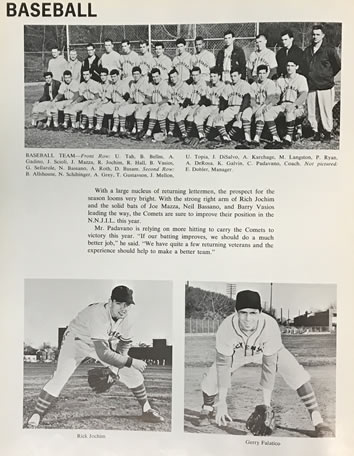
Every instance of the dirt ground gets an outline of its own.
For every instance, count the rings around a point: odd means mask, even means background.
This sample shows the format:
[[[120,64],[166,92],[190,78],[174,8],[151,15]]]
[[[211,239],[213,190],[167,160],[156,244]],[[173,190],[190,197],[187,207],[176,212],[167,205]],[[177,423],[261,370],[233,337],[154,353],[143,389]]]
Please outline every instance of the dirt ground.
[[[149,366],[144,373],[146,388],[153,407],[157,408],[165,419],[164,423],[159,424],[147,423],[141,420],[141,409],[137,401],[127,387],[117,381],[107,392],[100,394],[93,393],[87,382],[87,371],[93,365],[81,365],[64,388],[58,400],[46,415],[39,428],[68,429],[114,430],[155,431],[171,431],[172,369],[169,367]],[[24,425],[34,408],[37,397],[42,387],[49,380],[55,366],[48,364],[24,364],[24,404],[23,413]]]
[[[261,372],[260,366],[251,365],[243,367],[236,372],[233,376],[232,386],[229,392],[228,406],[233,422],[223,427],[217,427],[215,423],[204,427],[197,427],[196,422],[202,403],[202,396],[200,384],[203,375],[212,362],[214,354],[215,336],[190,336],[186,335],[185,399],[185,431],[193,433],[208,433],[245,435],[250,433],[245,427],[245,423],[255,406],[263,401],[261,388],[259,384]],[[335,335],[321,335],[319,336],[289,336],[283,337],[284,344],[306,368],[311,375],[311,379],[324,420],[335,431],[336,377],[335,355],[336,351]],[[277,376],[275,387],[273,393],[273,407],[276,413],[277,427],[273,435],[275,437],[314,437],[314,429],[309,418],[307,411],[295,392],[289,388],[281,377]]]

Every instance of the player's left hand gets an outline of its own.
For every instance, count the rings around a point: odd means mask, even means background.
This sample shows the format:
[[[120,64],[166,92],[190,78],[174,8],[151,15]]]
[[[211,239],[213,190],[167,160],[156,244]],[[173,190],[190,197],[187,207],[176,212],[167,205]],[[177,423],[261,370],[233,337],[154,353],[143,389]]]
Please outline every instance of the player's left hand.
[[[216,405],[216,418],[215,418],[217,426],[226,426],[228,421],[232,422],[232,418],[229,416],[226,402],[218,402]]]

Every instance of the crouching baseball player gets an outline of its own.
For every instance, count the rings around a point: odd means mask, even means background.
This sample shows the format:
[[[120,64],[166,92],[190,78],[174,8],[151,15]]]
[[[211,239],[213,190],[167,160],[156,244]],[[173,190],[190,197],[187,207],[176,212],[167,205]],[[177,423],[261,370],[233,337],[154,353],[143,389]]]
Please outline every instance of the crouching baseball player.
[[[113,289],[109,300],[105,303],[94,303],[82,310],[70,323],[64,335],[56,369],[52,377],[40,393],[33,413],[26,424],[28,428],[37,428],[51,405],[58,397],[75,370],[86,357],[90,357],[99,361],[110,370],[101,368],[105,373],[105,379],[99,378],[103,376],[97,373],[97,368],[88,372],[90,386],[97,392],[102,392],[110,387],[117,379],[128,387],[137,399],[142,409],[142,420],[152,423],[159,423],[165,420],[149,403],[142,373],[146,367],[146,363],[142,360],[131,358],[128,353],[132,340],[132,330],[134,319],[131,307],[134,303],[133,298],[133,291],[125,286],[121,285]]]
[[[249,363],[257,363],[262,365],[261,384],[263,391],[264,404],[258,406],[246,422],[246,427],[255,435],[270,435],[275,427],[274,413],[271,407],[271,397],[277,370],[291,389],[296,391],[303,402],[309,413],[317,437],[327,437],[333,435],[331,430],[323,421],[319,408],[316,397],[310,382],[310,376],[289,351],[282,345],[280,329],[275,319],[268,315],[261,312],[261,300],[258,292],[245,290],[238,293],[236,299],[235,313],[227,317],[221,324],[216,335],[216,360],[202,380],[202,389],[204,402],[198,422],[199,425],[208,425],[213,416],[215,399],[217,394],[219,399],[216,408],[216,424],[225,426],[227,421],[232,421],[227,408],[226,399],[232,376],[240,367]]]

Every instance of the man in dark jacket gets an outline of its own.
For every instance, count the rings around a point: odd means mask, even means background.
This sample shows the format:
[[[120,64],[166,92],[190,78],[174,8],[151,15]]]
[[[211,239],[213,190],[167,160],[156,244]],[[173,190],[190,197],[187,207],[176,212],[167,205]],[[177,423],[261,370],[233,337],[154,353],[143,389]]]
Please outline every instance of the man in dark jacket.
[[[224,41],[225,45],[223,49],[218,52],[216,60],[216,65],[222,74],[222,81],[226,83],[230,83],[231,81],[230,73],[232,68],[239,66],[242,72],[242,79],[245,79],[246,73],[246,60],[245,55],[243,49],[236,45],[234,32],[229,30],[224,33]]]
[[[44,120],[45,118],[46,122],[43,126],[41,123],[42,128],[49,128],[51,120],[50,108],[52,107],[54,99],[58,93],[59,88],[61,84],[59,81],[53,79],[53,75],[52,72],[45,72],[43,75],[45,79],[45,83],[43,87],[43,93],[40,99],[34,103],[32,110],[32,119],[31,126],[36,127],[39,120]]]
[[[303,51],[297,45],[293,43],[294,39],[293,31],[289,30],[284,30],[281,34],[281,39],[283,47],[277,52],[276,56],[277,64],[278,64],[277,73],[278,77],[285,77],[287,74],[287,65],[288,61],[297,62],[299,68],[297,72],[299,74],[303,74]]]
[[[307,101],[308,119],[314,133],[313,140],[320,141],[321,137],[319,129],[319,122],[322,124],[323,136],[324,141],[329,142],[331,138],[331,134],[333,127],[333,116],[332,111],[334,104],[334,78],[341,69],[341,64],[340,59],[335,49],[324,42],[325,35],[323,25],[314,25],[312,31],[312,44],[304,50],[304,74],[308,79],[309,93]]]
[[[84,81],[83,74],[84,71],[90,70],[91,74],[91,79],[97,82],[101,83],[100,72],[101,67],[100,66],[99,62],[100,60],[98,56],[96,56],[95,52],[95,46],[91,43],[89,43],[86,48],[87,48],[87,52],[88,56],[84,59],[81,70],[81,82],[83,82]]]

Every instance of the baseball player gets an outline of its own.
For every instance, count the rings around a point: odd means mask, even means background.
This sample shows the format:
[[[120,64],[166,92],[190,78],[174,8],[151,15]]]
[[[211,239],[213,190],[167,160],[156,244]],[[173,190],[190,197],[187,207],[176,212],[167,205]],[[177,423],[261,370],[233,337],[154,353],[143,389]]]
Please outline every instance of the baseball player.
[[[216,66],[210,69],[210,82],[207,87],[206,97],[209,102],[204,105],[199,107],[196,111],[194,117],[194,123],[196,126],[201,144],[207,142],[207,137],[210,133],[216,118],[219,113],[220,99],[225,89],[225,84],[221,80],[221,74],[218,68]],[[205,128],[205,133],[204,130],[204,124],[206,121]]]
[[[73,129],[65,131],[77,132],[78,130],[76,123],[77,114],[81,112],[81,116],[80,131],[85,131],[88,118],[90,115],[90,121],[88,127],[91,131],[93,127],[93,113],[90,109],[90,105],[94,105],[99,98],[100,92],[101,91],[100,84],[91,79],[91,72],[88,70],[84,70],[83,75],[84,81],[79,84],[79,97],[74,100],[72,100],[64,110],[64,116],[68,114],[71,120],[72,128]]]
[[[191,135],[193,128],[194,117],[197,111],[200,106],[208,104],[206,97],[207,91],[207,85],[204,79],[201,78],[201,71],[199,67],[193,67],[191,72],[192,78],[192,82],[189,86],[189,92],[186,97],[181,108],[176,112],[175,119],[181,133],[181,137],[185,144],[189,144]],[[185,121],[188,127],[186,129]]]
[[[52,73],[53,75],[53,79],[58,81],[62,81],[63,79],[63,73],[67,68],[68,63],[62,55],[61,55],[58,47],[53,47],[51,50],[52,58],[49,60],[48,65],[48,69],[47,71]]]
[[[101,81],[98,99],[94,102],[88,105],[86,109],[82,112],[88,116],[88,122],[89,126],[87,130],[85,130],[86,133],[95,134],[102,129],[103,115],[100,114],[104,112],[105,106],[109,105],[111,101],[111,84],[109,78],[109,73],[107,68],[101,68],[100,73]],[[97,120],[95,130],[93,127],[93,120],[95,116]],[[99,113],[97,116],[97,110]]]
[[[113,374],[119,374],[119,381],[126,385],[137,399],[142,408],[142,420],[152,423],[159,423],[164,421],[163,417],[155,410],[151,406],[148,400],[142,373],[146,367],[146,363],[141,360],[132,358],[127,354],[132,342],[132,334],[134,322],[134,313],[131,308],[134,303],[132,290],[121,284],[113,289],[109,300],[105,303],[94,303],[82,310],[70,323],[64,335],[58,359],[57,367],[51,379],[45,385],[40,393],[33,413],[27,422],[27,426],[31,428],[37,428],[51,405],[58,397],[66,384],[76,369],[85,358],[89,357],[101,362],[104,366],[109,366]]]
[[[122,42],[122,52],[120,56],[120,60],[121,78],[131,80],[132,72],[132,68],[140,65],[140,57],[135,51],[131,50],[131,45],[129,40],[125,39]]]
[[[77,52],[75,49],[71,49],[69,53],[69,59],[68,63],[67,68],[71,73],[72,75],[72,79],[80,84],[81,78],[82,62],[79,61],[77,57]]]
[[[163,42],[156,42],[155,45],[155,50],[156,54],[154,67],[158,68],[160,70],[162,79],[167,80],[169,79],[169,72],[171,71],[172,67],[172,62],[170,58],[164,54],[165,47]]]
[[[208,84],[210,81],[210,69],[215,67],[216,62],[214,54],[206,49],[205,48],[205,42],[202,36],[198,36],[195,40],[195,45],[196,51],[193,57],[192,61],[192,65],[201,69],[201,76]]]
[[[255,50],[250,55],[246,65],[247,69],[247,78],[252,82],[256,79],[257,75],[257,67],[262,64],[267,65],[269,70],[268,77],[271,78],[277,73],[277,62],[275,53],[270,49],[266,47],[267,43],[267,37],[263,34],[261,34],[256,37],[255,44]]]
[[[112,129],[109,133],[109,136],[113,136],[118,133],[119,121],[118,111],[121,106],[125,104],[129,98],[129,85],[127,81],[122,81],[119,77],[119,71],[115,69],[110,71],[111,83],[108,88],[106,96],[107,98],[107,102],[102,104],[97,108],[95,113],[96,117],[96,126],[94,132],[96,134],[102,133],[102,127],[104,115],[113,115],[113,125]]]
[[[140,66],[140,67],[142,71],[142,76],[149,76],[150,73],[153,67],[155,67],[155,59],[149,50],[149,45],[147,40],[143,40],[139,42],[140,52],[140,60],[138,65],[136,66]],[[168,79],[166,78],[162,78],[166,80]],[[161,68],[160,71],[161,73]]]
[[[141,67],[137,66],[132,69],[132,75],[133,79],[129,83],[129,98],[127,103],[119,107],[118,112],[120,128],[120,137],[125,137],[129,136],[126,130],[126,118],[133,115],[139,111],[143,106],[151,103],[152,86],[145,77],[142,77]],[[141,139],[143,135],[144,119],[136,117],[137,129],[137,139]]]
[[[84,79],[82,73],[85,70],[89,70],[91,73],[91,77],[93,81],[99,82],[101,81],[100,76],[100,61],[99,57],[95,54],[95,46],[91,43],[89,43],[86,47],[88,56],[84,59],[81,72],[81,81],[82,83]]]
[[[264,112],[279,101],[279,91],[274,81],[268,78],[268,69],[267,65],[259,65],[257,69],[257,79],[251,85],[251,97],[252,119],[254,119],[256,131],[252,142],[251,139],[251,125],[246,125],[244,132],[246,142],[250,143],[251,141],[254,147],[258,147],[260,144],[260,140],[264,127],[265,122],[264,119]]]
[[[214,126],[216,127],[223,142],[228,143],[232,141],[231,136],[237,133],[236,128],[243,126],[245,131],[250,126],[252,114],[252,110],[250,107],[250,98],[251,88],[248,82],[242,79],[242,69],[239,65],[231,69],[231,83],[225,85],[225,88],[220,100],[220,114],[215,118]],[[231,122],[233,122],[231,130],[228,135],[225,127]]]
[[[176,125],[176,114],[182,107],[185,100],[189,94],[190,90],[190,86],[179,77],[178,71],[174,67],[169,73],[169,99],[168,104],[170,105],[170,109],[167,117],[168,121],[168,126],[167,137],[173,137]]]
[[[161,79],[161,74],[159,68],[153,68],[151,72],[152,79],[151,90],[151,103],[149,104],[142,105],[140,109],[136,111],[135,115],[138,125],[141,120],[144,122],[145,118],[149,115],[149,119],[148,128],[143,138],[147,139],[151,138],[154,129],[157,122],[163,135],[166,136],[167,133],[166,128],[166,120],[170,107],[168,103],[169,97],[169,87],[167,81]]]
[[[58,93],[53,100],[52,107],[49,109],[53,119],[54,130],[59,130],[59,125],[58,121],[59,111],[64,111],[67,106],[73,101],[77,99],[79,95],[79,82],[73,79],[72,74],[69,70],[65,70],[63,74],[64,80],[61,84],[59,88]],[[66,113],[64,116],[64,122],[62,126],[64,130],[68,128],[69,119],[69,115]]]
[[[178,72],[180,76],[182,81],[188,81],[191,76],[191,70],[193,66],[193,57],[190,53],[186,51],[186,40],[183,38],[178,38],[175,43],[177,48],[177,54],[173,60],[172,63]]]
[[[275,147],[281,147],[281,140],[278,134],[275,122],[275,119],[283,112],[285,116],[286,126],[286,135],[283,142],[285,146],[290,146],[292,142],[296,118],[303,116],[305,111],[305,105],[308,93],[308,86],[306,78],[296,72],[299,67],[298,63],[289,60],[287,64],[287,75],[278,79],[277,82],[277,87],[280,92],[280,103],[276,106],[271,107],[264,112],[264,116],[265,122],[273,138],[273,144],[266,146],[270,148]]]
[[[226,83],[231,83],[231,78],[230,73],[232,68],[236,66],[240,66],[242,74],[242,79],[245,79],[246,73],[246,58],[243,49],[237,46],[234,32],[231,30],[227,30],[224,34],[224,48],[220,50],[217,54],[216,61],[216,65],[219,69],[222,74],[222,81]]]
[[[113,40],[110,38],[106,38],[104,42],[105,51],[102,55],[99,61],[99,65],[104,68],[107,68],[109,72],[113,69],[120,69],[121,67],[121,61],[120,54],[112,48],[114,48]]]
[[[214,412],[214,404],[217,393],[219,401],[216,405],[216,424],[225,425],[228,420],[233,421],[229,415],[226,402],[228,389],[231,383],[231,378],[240,367],[250,363],[262,364],[262,371],[260,383],[263,389],[264,406],[270,407],[272,392],[274,387],[276,372],[279,372],[289,387],[296,391],[303,402],[309,413],[317,437],[332,436],[332,431],[323,421],[319,408],[316,397],[310,382],[310,376],[289,351],[282,344],[280,329],[275,319],[261,311],[261,300],[258,291],[245,290],[238,293],[236,299],[235,312],[226,318],[221,324],[216,334],[216,359],[202,380],[203,406],[200,414],[199,425],[205,425],[209,424]]]
[[[50,128],[51,118],[50,110],[53,101],[57,94],[61,83],[58,81],[53,79],[53,72],[45,72],[43,75],[45,82],[43,89],[43,93],[40,99],[34,103],[32,110],[32,116],[31,127],[33,128],[37,127],[38,119],[45,119],[46,123],[41,128]]]

